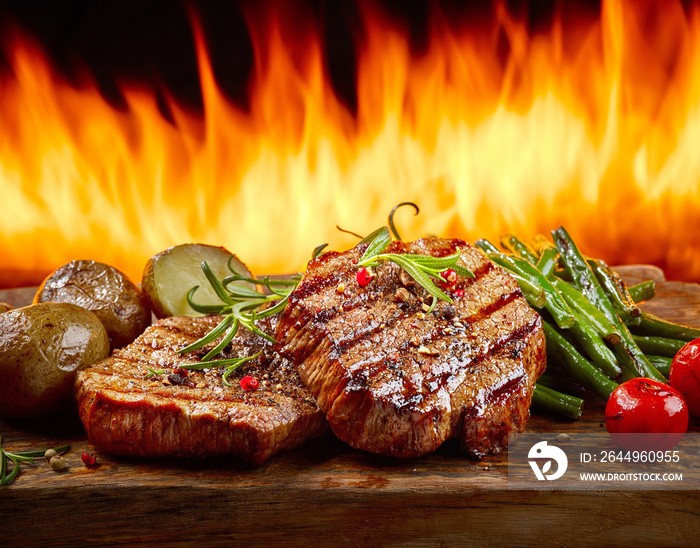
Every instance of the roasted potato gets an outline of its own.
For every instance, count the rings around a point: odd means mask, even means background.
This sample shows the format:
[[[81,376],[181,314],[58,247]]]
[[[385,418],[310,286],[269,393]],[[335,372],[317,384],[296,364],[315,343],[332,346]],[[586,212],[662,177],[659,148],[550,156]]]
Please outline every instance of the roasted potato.
[[[104,358],[109,355],[109,338],[103,325],[94,313],[84,308],[69,303],[41,303],[0,313],[0,414],[20,418],[36,418],[50,415],[63,408],[71,400],[73,384],[76,372],[86,366]]]
[[[109,336],[111,349],[122,347],[130,343],[151,324],[151,312],[144,294],[125,274],[110,265],[90,260],[75,260],[59,268],[47,277],[40,287],[34,299],[34,303],[51,302],[71,303],[93,311],[102,322]]]
[[[222,247],[192,243],[171,247],[152,257],[145,267],[142,282],[142,287],[154,314],[159,318],[178,315],[201,315],[190,307],[187,301],[187,295],[190,289],[199,285],[194,297],[196,303],[207,304],[222,304],[201,270],[201,264],[204,260],[219,280],[233,273],[229,268],[229,260],[236,272],[247,277],[251,276],[246,266],[234,255]],[[246,282],[235,282],[241,284],[246,284]]]

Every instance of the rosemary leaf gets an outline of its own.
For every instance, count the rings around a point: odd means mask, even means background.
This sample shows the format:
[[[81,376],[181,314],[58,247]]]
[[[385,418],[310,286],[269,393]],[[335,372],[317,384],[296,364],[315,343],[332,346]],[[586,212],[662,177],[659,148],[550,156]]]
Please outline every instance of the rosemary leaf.
[[[452,267],[455,271],[457,275],[462,276],[468,278],[474,278],[475,274],[470,270],[463,266],[456,263],[454,263],[456,264]]]
[[[287,297],[274,305],[261,312],[257,313],[257,319],[261,319],[272,316],[278,313],[283,311],[286,307],[287,303]]]
[[[375,240],[382,234],[382,238],[385,232],[389,239],[389,244],[391,240],[389,232],[387,226],[382,226],[366,236],[359,241],[357,245],[367,243],[371,243]]]
[[[423,267],[424,267],[441,272],[451,268],[459,275],[467,277],[474,277],[474,274],[468,269],[462,266],[457,263],[460,257],[459,253],[455,253],[451,255],[442,257],[436,257],[427,255],[413,254],[401,254],[413,262]]]
[[[228,277],[221,282],[228,292],[230,297],[234,300],[243,299],[256,299],[261,297],[261,293],[259,291],[243,286],[236,285],[232,287],[229,287],[230,282]]]
[[[261,351],[251,356],[204,361],[182,365],[178,366],[182,369],[191,370],[201,370],[215,367],[219,367],[235,365],[239,365],[257,357],[261,354]]]
[[[242,365],[247,362],[253,359],[258,357],[262,351],[248,357],[238,358],[238,361],[229,365],[224,372],[222,379],[223,383],[227,386],[231,386],[227,378],[237,369]]]
[[[317,258],[323,254],[323,250],[328,246],[328,242],[320,245],[315,248],[314,249],[312,253],[312,259],[316,259]]]
[[[430,294],[438,299],[451,303],[453,302],[451,298],[435,285],[428,274],[423,270],[414,262],[406,258],[404,255],[397,254],[392,256],[390,260],[402,266],[410,276]]]
[[[202,359],[202,361],[207,361],[218,354],[223,351],[226,346],[230,343],[236,334],[238,330],[240,324],[239,319],[235,318],[232,324],[227,330],[225,335],[220,342],[205,355]]]
[[[211,270],[205,260],[201,264],[201,268],[207,279],[219,298],[225,303],[230,305],[234,304],[234,302],[222,284]]]
[[[18,476],[20,469],[19,461],[12,455],[3,451],[3,454],[7,456],[11,460],[13,464],[13,468],[10,472],[0,479],[0,486],[8,485],[13,482],[16,477]]]
[[[40,450],[36,451],[32,451],[12,453],[13,456],[19,457],[23,459],[31,459],[35,458],[44,457],[46,450]],[[53,448],[53,449],[57,454],[61,454],[65,453],[71,449],[71,445],[68,444],[61,446]]]
[[[221,336],[236,319],[233,315],[228,315],[213,329],[203,337],[191,344],[186,346],[178,351],[179,353],[183,353],[197,350],[216,340],[220,336]]]
[[[223,313],[226,308],[226,305],[204,305],[194,302],[193,298],[195,293],[199,286],[195,286],[190,289],[187,295],[187,300],[190,307],[197,312],[204,314],[219,314]]]
[[[377,236],[371,241],[360,260],[361,263],[371,260],[384,251],[391,243],[391,236],[387,227],[382,227]]]

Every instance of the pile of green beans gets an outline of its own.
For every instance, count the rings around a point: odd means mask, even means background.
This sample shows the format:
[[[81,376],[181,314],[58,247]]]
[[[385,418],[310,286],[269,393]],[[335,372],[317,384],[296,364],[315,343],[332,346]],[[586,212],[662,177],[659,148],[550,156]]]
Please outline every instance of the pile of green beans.
[[[531,245],[512,235],[505,235],[501,240],[502,250],[485,239],[475,243],[495,263],[507,270],[515,277],[527,301],[542,317],[547,346],[548,371],[561,372],[556,375],[549,374],[536,383],[532,406],[576,419],[582,415],[583,400],[561,388],[562,384],[570,386],[572,381],[606,400],[619,383],[633,377],[647,377],[666,383],[673,356],[687,342],[700,337],[700,330],[666,321],[642,311],[637,303],[651,299],[655,294],[655,282],[648,281],[628,287],[616,273],[602,261],[585,257],[566,230],[561,226],[552,232],[552,240],[538,235]]]

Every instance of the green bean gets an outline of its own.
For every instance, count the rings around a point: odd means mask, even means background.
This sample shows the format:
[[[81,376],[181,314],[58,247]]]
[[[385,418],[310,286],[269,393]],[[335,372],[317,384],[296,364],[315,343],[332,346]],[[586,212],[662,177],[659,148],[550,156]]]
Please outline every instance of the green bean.
[[[637,318],[641,315],[641,311],[631,297],[623,280],[607,264],[600,260],[589,259],[588,263],[608,297],[623,321],[629,322],[632,319]]]
[[[532,400],[532,405],[537,408],[544,411],[552,412],[574,419],[578,419],[582,415],[584,402],[581,398],[562,393],[541,384],[535,384]]]
[[[603,338],[612,344],[619,344],[622,339],[617,327],[598,309],[591,304],[580,291],[570,284],[558,278],[553,278],[552,283],[568,303],[572,310],[576,311],[586,318],[599,334]]]
[[[614,345],[614,350],[622,366],[629,368],[636,376],[652,378],[661,382],[667,381],[646,358],[633,339],[631,334],[625,324],[621,320],[588,264],[569,235],[563,227],[559,227],[553,234],[555,244],[563,260],[567,270],[571,275],[576,285],[592,304],[601,310],[616,327],[622,339],[620,343]]]
[[[563,370],[560,370],[560,366],[556,365],[553,360],[548,359],[547,368],[545,372],[537,379],[537,384],[546,386],[557,391],[573,395],[582,393],[584,390],[580,384]]]
[[[524,296],[530,305],[535,308],[541,308],[545,306],[546,302],[546,295],[544,290],[529,280],[515,273],[511,272],[511,274],[517,281]]]
[[[641,350],[645,353],[673,358],[678,351],[686,344],[686,341],[663,337],[633,335],[634,340]]]
[[[553,247],[549,247],[544,250],[536,264],[538,269],[540,270],[545,277],[549,278],[553,274],[559,259],[558,251]]]
[[[656,367],[658,371],[668,378],[670,375],[670,371],[673,358],[665,356],[660,356],[647,354],[647,357],[652,364]]]
[[[570,307],[548,279],[544,277],[540,271],[534,266],[522,258],[501,253],[489,253],[489,258],[498,264],[509,270],[514,272],[523,278],[527,279],[544,290],[546,297],[546,302],[544,306],[550,313],[559,327],[563,329],[571,327],[575,320]]]
[[[560,353],[561,363],[567,368],[567,372],[579,382],[586,387],[590,389],[600,397],[607,400],[611,393],[618,385],[593,365],[590,361],[580,354],[576,348],[568,341],[551,325],[547,322],[543,320],[543,326],[546,338],[548,352],[552,351]]]
[[[571,342],[576,342],[595,366],[612,379],[616,379],[622,372],[614,353],[603,341],[595,329],[588,321],[586,317],[574,311],[576,319],[573,325],[562,334]]]
[[[546,249],[554,247],[552,241],[545,236],[541,234],[534,235],[533,242],[537,253],[540,257]]]
[[[643,335],[664,337],[683,340],[688,342],[700,337],[700,329],[695,328],[667,321],[645,312],[641,316],[639,325],[633,326],[631,330],[634,334]]]
[[[613,322],[617,316],[606,294],[589,265],[564,227],[560,227],[552,232],[555,245],[563,260],[566,269],[573,279],[576,286],[587,299]]]
[[[506,234],[501,237],[501,245],[515,255],[520,257],[526,260],[533,265],[537,265],[537,256],[534,250],[526,243],[511,234]]]
[[[499,249],[486,239],[480,239],[475,242],[475,246],[483,251],[487,254],[494,253],[502,253]]]
[[[655,295],[656,289],[656,284],[654,280],[649,280],[627,287],[630,295],[635,303],[638,303],[652,299]]]

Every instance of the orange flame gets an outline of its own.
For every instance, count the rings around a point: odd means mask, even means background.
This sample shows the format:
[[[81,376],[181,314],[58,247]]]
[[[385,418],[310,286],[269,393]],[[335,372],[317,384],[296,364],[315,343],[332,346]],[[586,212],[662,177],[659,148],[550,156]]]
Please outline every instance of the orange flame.
[[[12,71],[0,77],[0,192],[2,197],[0,286],[32,284],[54,268],[74,258],[91,258],[115,265],[138,281],[147,258],[168,246],[194,240],[222,245],[237,253],[255,273],[302,271],[313,247],[327,241],[335,248],[350,247],[355,238],[336,231],[335,224],[365,234],[385,222],[388,211],[400,201],[413,200],[421,206],[421,216],[397,215],[405,239],[432,233],[472,240],[512,232],[526,239],[564,224],[588,253],[615,263],[653,263],[665,268],[670,278],[700,280],[700,157],[695,148],[700,136],[700,30],[700,9],[695,5],[685,12],[680,3],[631,3],[604,1],[599,18],[571,18],[560,12],[548,31],[535,33],[499,4],[493,20],[477,28],[432,12],[426,49],[418,54],[410,49],[406,30],[372,6],[364,6],[357,56],[357,113],[350,113],[331,87],[317,26],[310,18],[293,32],[283,11],[249,9],[246,14],[256,55],[248,111],[229,102],[216,83],[197,16],[193,15],[204,107],[203,117],[168,99],[174,123],[161,117],[153,91],[132,84],[121,87],[128,109],[116,110],[101,96],[89,75],[73,86],[51,67],[40,47],[29,36],[15,32],[4,47]]]

